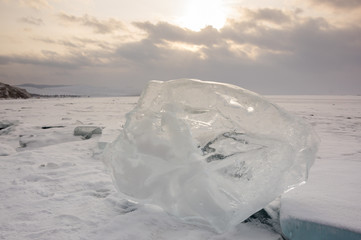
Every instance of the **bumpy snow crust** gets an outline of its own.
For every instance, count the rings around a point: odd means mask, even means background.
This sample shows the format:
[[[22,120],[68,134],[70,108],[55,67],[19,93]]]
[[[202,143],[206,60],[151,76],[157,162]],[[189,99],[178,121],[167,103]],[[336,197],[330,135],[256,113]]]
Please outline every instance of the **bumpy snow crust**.
[[[123,130],[118,139],[108,146],[105,152],[105,159],[111,170],[116,187],[129,198],[138,202],[156,204],[171,214],[187,220],[210,224],[219,232],[223,232],[241,222],[265,206],[284,192],[306,181],[309,169],[314,162],[318,141],[311,127],[302,120],[288,113],[257,94],[233,85],[187,79],[166,81],[151,81],[141,96],[136,107],[127,114],[127,120]]]

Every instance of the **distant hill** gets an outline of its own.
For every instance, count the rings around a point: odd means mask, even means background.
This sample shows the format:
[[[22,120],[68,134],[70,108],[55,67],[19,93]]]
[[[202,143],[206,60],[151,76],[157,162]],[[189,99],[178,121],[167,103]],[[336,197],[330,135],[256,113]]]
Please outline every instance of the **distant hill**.
[[[24,89],[6,84],[0,82],[0,99],[17,99],[19,98],[26,99],[31,97],[31,94],[30,94]]]
[[[17,85],[17,86],[25,89],[34,96],[45,96],[49,97],[50,96],[77,96],[88,97],[86,96],[93,97],[110,97],[123,96],[127,95],[119,89],[103,87],[99,87],[84,85],[47,85],[31,84],[27,84]]]

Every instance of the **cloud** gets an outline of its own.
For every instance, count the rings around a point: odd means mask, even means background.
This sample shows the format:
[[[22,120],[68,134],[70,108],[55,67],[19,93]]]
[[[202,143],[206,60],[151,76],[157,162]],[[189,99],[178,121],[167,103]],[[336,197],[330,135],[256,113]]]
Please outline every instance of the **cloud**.
[[[46,67],[60,69],[64,70],[69,69],[80,69],[86,67],[95,67],[104,65],[103,61],[101,60],[104,56],[109,54],[106,52],[101,52],[94,50],[84,50],[86,49],[72,47],[65,53],[60,53],[54,50],[42,49],[39,53],[35,54],[20,54],[4,55],[0,55],[0,65],[20,64]],[[56,41],[50,40],[47,42],[52,42],[58,44]]]
[[[322,5],[334,8],[334,9],[338,9],[351,10],[355,8],[361,8],[361,1],[359,0],[308,0],[312,3],[318,5]]]
[[[262,9],[254,10],[248,9],[244,9],[244,14],[249,18],[259,21],[264,21],[271,22],[276,24],[280,24],[289,23],[291,20],[291,16],[285,13],[284,11],[277,9],[264,8]]]
[[[35,25],[39,26],[44,24],[43,20],[41,18],[29,17],[24,17],[20,19],[20,21],[28,24]]]
[[[62,21],[70,23],[78,23],[84,26],[85,26],[89,27],[93,29],[95,33],[103,34],[112,33],[116,31],[118,31],[124,28],[124,27],[123,23],[115,19],[111,18],[107,20],[100,20],[94,17],[87,15],[88,14],[81,16],[83,17],[78,17],[73,15],[69,15],[64,13],[60,13],[58,16]]]
[[[104,51],[108,51],[113,49],[113,44],[112,44],[107,41],[103,39],[99,40],[93,40],[95,39],[77,37],[58,39],[39,37],[33,37],[32,40],[43,43],[55,46],[56,47],[64,47],[69,49],[70,50],[75,50],[73,49],[84,51],[89,51],[90,48],[94,49],[95,48],[99,48],[103,50]]]
[[[343,18],[347,19],[353,16],[359,19],[361,7],[361,1],[359,0],[308,0],[305,2],[308,2],[311,6],[312,7],[316,7],[330,9],[339,12],[343,14],[346,12],[348,14]]]
[[[0,65],[6,65],[10,63],[11,62],[8,56],[1,56],[0,54]]]
[[[50,6],[47,0],[20,0],[20,2],[22,5],[37,9],[47,8],[50,7]]]
[[[147,37],[143,42],[150,46],[155,46],[167,49],[171,51],[175,49],[195,52],[193,56],[201,59],[212,58],[223,58],[225,57],[238,59],[242,58],[242,62],[246,58],[252,61],[254,60],[255,51],[262,50],[266,51],[270,50],[277,51],[289,51],[290,46],[287,41],[280,41],[280,37],[288,38],[282,30],[269,28],[268,26],[258,25],[256,19],[256,15],[249,19],[239,21],[233,20],[227,26],[220,30],[214,28],[209,26],[197,32],[168,23],[162,22],[155,24],[148,22],[139,22],[134,25],[147,33]]]
[[[348,27],[338,28],[329,24],[324,18],[298,18],[292,15],[297,13],[287,13],[277,10],[261,9],[258,11],[249,9],[247,18],[232,19],[223,29],[219,30],[209,27],[205,28],[198,32],[187,29],[165,22],[154,23],[146,22],[137,22],[133,24],[147,34],[142,39],[124,42],[109,43],[104,40],[94,40],[86,38],[74,37],[70,39],[36,39],[45,43],[62,46],[68,48],[68,54],[63,56],[65,62],[71,62],[75,65],[82,65],[101,64],[102,62],[131,65],[140,67],[149,66],[156,66],[177,64],[184,61],[202,64],[213,62],[218,62],[222,65],[269,65],[294,64],[294,69],[304,69],[311,68],[315,71],[323,71],[331,66],[335,69],[340,68],[344,65],[354,65],[360,62],[361,48],[361,32],[360,27]],[[270,18],[278,22],[287,22],[287,26],[279,25],[272,27],[257,22]],[[82,22],[87,21],[89,17],[77,17],[69,15],[62,15],[67,21]],[[9,60],[27,62],[23,59],[16,57]],[[50,56],[43,53],[41,58],[46,58]],[[41,63],[37,60],[33,63]],[[96,48],[94,46],[104,46]],[[90,61],[85,61],[86,57]],[[185,62],[184,66],[189,66]],[[82,56],[78,58],[74,56]]]
[[[68,63],[65,61],[61,61],[60,59],[56,59],[55,55],[60,56],[56,54],[58,53],[53,53],[53,57],[52,55],[51,58],[49,53],[44,53],[49,55],[45,58],[41,58],[38,56],[16,55],[0,56],[0,64],[10,64],[12,63],[30,65],[40,65],[50,67],[56,67],[65,68],[72,67],[72,64]]]
[[[140,90],[149,79],[163,80],[186,77],[226,82],[236,84],[263,93],[328,93],[332,90],[340,92],[345,91],[361,93],[360,71],[361,56],[361,26],[334,26],[325,19],[301,16],[298,11],[283,11],[275,9],[256,9],[243,11],[243,15],[229,21],[225,27],[219,30],[209,27],[197,32],[166,22],[137,22],[133,25],[144,33],[128,41],[110,39],[96,40],[90,38],[73,36],[61,39],[40,38],[36,40],[54,45],[34,56],[18,55],[0,56],[0,64],[8,66],[15,63],[42,68],[55,69],[69,73],[68,78],[76,80],[87,77],[96,80],[96,76],[103,80],[105,76],[115,82],[120,81],[127,87]],[[97,32],[109,24],[108,20],[102,21],[86,15],[79,17],[64,14],[60,17],[65,21],[89,26]],[[59,49],[58,45],[68,50],[61,53],[51,49]],[[111,32],[115,30],[109,29],[103,32]],[[87,25],[88,22],[97,23]],[[99,48],[93,46],[105,46]]]
[[[206,45],[208,46],[214,44],[219,43],[220,39],[219,31],[211,26],[206,27],[199,31],[194,31],[164,22],[160,22],[156,24],[153,24],[149,22],[137,22],[133,24],[140,29],[143,30],[148,34],[148,38],[155,42],[164,41],[162,40],[177,42],[182,42],[191,44],[202,45]]]
[[[235,83],[241,81],[252,89],[258,88],[266,92],[279,86],[283,88],[288,88],[290,92],[302,92],[309,88],[308,92],[326,91],[332,85],[341,85],[340,90],[344,89],[361,88],[361,83],[354,83],[360,79],[356,73],[361,74],[359,67],[361,60],[361,27],[351,26],[335,27],[324,18],[298,17],[299,12],[287,12],[260,9],[250,11],[246,18],[239,18],[229,21],[228,25],[219,31],[210,28],[195,32],[167,23],[152,24],[148,22],[135,24],[147,33],[147,37],[141,41],[119,47],[117,53],[118,57],[130,62],[129,65],[138,66],[140,71],[151,73],[150,76],[189,76],[212,80],[220,80]],[[281,23],[274,26],[261,23],[266,19]],[[197,45],[202,46],[196,51],[187,50],[187,45]],[[172,44],[186,44],[183,48],[172,48]],[[150,70],[145,69],[144,66],[152,66]],[[156,74],[160,72],[164,75]]]

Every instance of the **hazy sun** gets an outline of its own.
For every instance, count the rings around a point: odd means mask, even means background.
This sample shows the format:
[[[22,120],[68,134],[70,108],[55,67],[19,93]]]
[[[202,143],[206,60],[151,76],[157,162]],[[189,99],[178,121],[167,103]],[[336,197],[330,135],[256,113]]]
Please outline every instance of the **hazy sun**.
[[[227,16],[225,7],[222,0],[191,0],[187,2],[187,6],[185,15],[180,19],[180,25],[195,31],[198,31],[203,28],[210,25],[215,28],[219,29],[223,27],[226,21]]]

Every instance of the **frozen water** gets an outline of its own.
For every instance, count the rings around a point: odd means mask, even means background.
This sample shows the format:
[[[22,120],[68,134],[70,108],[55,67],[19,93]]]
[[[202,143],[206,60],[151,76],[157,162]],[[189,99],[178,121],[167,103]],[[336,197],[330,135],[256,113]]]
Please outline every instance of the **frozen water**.
[[[3,146],[7,156],[0,156],[0,239],[33,240],[57,240],[69,238],[69,233],[77,239],[102,240],[135,239],[139,240],[162,239],[172,240],[179,239],[215,240],[246,239],[283,239],[277,234],[273,233],[267,225],[259,224],[259,218],[239,225],[235,228],[222,234],[215,234],[212,228],[192,224],[184,223],[181,218],[175,217],[148,204],[129,204],[115,190],[109,175],[104,169],[98,157],[92,157],[100,141],[104,144],[115,141],[125,123],[125,113],[130,111],[135,105],[139,97],[124,97],[120,98],[63,98],[16,100],[0,101],[0,122],[9,120],[13,125],[0,131],[0,152]],[[317,160],[312,167],[307,183],[282,195],[281,220],[301,220],[310,223],[304,227],[287,222],[289,228],[283,230],[286,235],[291,230],[294,237],[297,232],[307,231],[312,223],[312,230],[318,227],[317,223],[361,233],[361,194],[360,187],[361,151],[360,147],[361,127],[361,96],[269,96],[267,98],[312,124],[322,140],[317,156]],[[102,128],[102,135],[94,136],[86,141],[81,141],[80,137],[72,136],[75,126],[97,126]],[[19,149],[19,135],[31,135],[36,135],[37,145]],[[43,126],[66,126],[62,128],[41,129]],[[314,232],[310,232],[306,239],[311,239]],[[333,229],[321,229],[332,234]],[[39,145],[44,140],[47,145]],[[56,142],[48,141],[57,138]],[[325,235],[314,235],[320,238]],[[266,212],[273,218],[270,211]]]
[[[282,228],[283,232],[287,239],[298,240],[305,240],[303,239],[312,240],[317,240],[321,239],[334,240],[344,239],[351,240],[361,240],[361,233],[353,231],[347,228],[342,228],[311,221],[306,221],[298,219],[291,218],[281,219]]]
[[[313,163],[317,149],[318,141],[311,127],[301,119],[291,115],[262,97],[252,92],[232,85],[186,79],[165,82],[151,81],[141,96],[135,109],[127,114],[127,120],[123,130],[118,139],[108,146],[105,152],[105,158],[111,170],[116,185],[119,191],[136,201],[159,205],[169,213],[187,220],[211,224],[217,231],[222,232],[241,222],[265,206],[284,192],[304,182],[307,178],[309,169]]]

